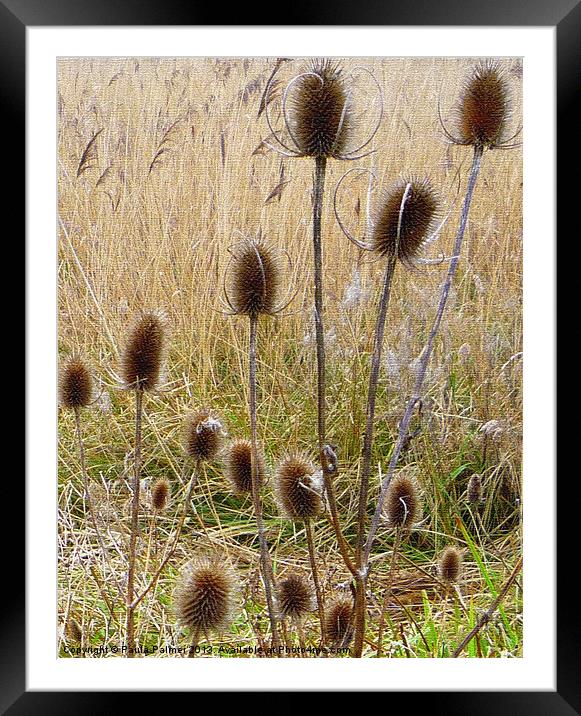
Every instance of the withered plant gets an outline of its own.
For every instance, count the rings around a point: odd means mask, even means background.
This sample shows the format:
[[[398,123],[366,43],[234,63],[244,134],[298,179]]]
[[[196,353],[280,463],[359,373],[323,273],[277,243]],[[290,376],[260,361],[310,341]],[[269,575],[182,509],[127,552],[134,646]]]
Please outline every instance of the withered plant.
[[[347,73],[338,61],[327,59],[314,59],[307,70],[293,77],[280,94],[280,112],[284,127],[283,131],[274,130],[269,113],[271,93],[277,81],[273,72],[265,93],[264,113],[271,133],[264,143],[279,154],[290,157],[307,157],[314,160],[313,198],[313,228],[314,310],[317,362],[317,411],[319,456],[333,525],[341,554],[351,573],[355,575],[356,570],[340,525],[333,481],[337,476],[338,463],[334,449],[326,442],[326,381],[324,332],[323,273],[323,251],[321,227],[326,168],[328,159],[352,161],[368,155],[372,151],[364,151],[371,143],[380,127],[383,113],[383,99],[381,89],[373,74],[363,67],[357,67]],[[355,114],[357,107],[353,98],[354,80],[357,73],[367,74],[375,86],[379,108],[377,120],[368,137],[358,143],[355,138],[360,126]]]
[[[261,574],[264,587],[272,634],[272,643],[275,648],[279,645],[277,619],[273,588],[274,576],[264,528],[262,501],[260,493],[261,485],[261,468],[262,462],[258,447],[257,428],[257,397],[256,352],[258,321],[260,316],[272,316],[283,311],[292,299],[281,301],[280,297],[284,265],[282,253],[259,235],[256,239],[243,239],[230,248],[231,257],[225,274],[224,285],[224,294],[230,315],[243,315],[248,317],[250,330],[249,341],[249,407],[251,434],[251,452],[252,494],[259,540]]]
[[[139,520],[141,469],[143,399],[146,392],[154,391],[159,387],[167,340],[167,327],[165,314],[157,311],[145,311],[138,315],[129,329],[125,347],[121,356],[121,375],[126,389],[135,392],[135,431],[134,464],[131,507],[131,516],[126,599],[127,615],[126,629],[127,645],[127,657],[134,657],[135,639],[135,589],[136,551],[139,532]]]

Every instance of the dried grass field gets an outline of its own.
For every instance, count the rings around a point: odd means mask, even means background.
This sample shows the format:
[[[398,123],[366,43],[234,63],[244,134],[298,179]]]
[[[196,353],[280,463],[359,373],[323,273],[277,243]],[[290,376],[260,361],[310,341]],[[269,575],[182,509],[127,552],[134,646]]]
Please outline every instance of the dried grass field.
[[[89,517],[72,411],[59,410],[58,533],[59,655],[92,657],[91,647],[113,657],[125,642],[125,606],[121,597],[127,578],[135,430],[135,395],[120,388],[119,363],[131,319],[143,309],[164,309],[171,335],[162,386],[144,397],[140,510],[135,593],[145,588],[168,552],[184,501],[189,472],[182,448],[182,424],[189,411],[207,407],[221,420],[229,438],[249,438],[248,323],[242,316],[225,315],[223,285],[231,244],[259,233],[288,253],[283,291],[298,292],[285,312],[258,320],[258,434],[268,469],[262,492],[265,530],[276,580],[296,571],[311,579],[304,523],[285,519],[278,508],[274,487],[275,466],[284,455],[298,451],[317,461],[317,368],[313,317],[312,160],[279,155],[261,142],[270,133],[264,113],[256,117],[275,59],[61,58],[58,83],[59,351],[62,359],[78,352],[92,368],[97,382],[95,403],[82,411],[82,432],[91,497],[101,541]],[[414,478],[422,490],[422,520],[402,543],[394,561],[394,534],[382,524],[372,550],[364,657],[448,657],[498,596],[521,555],[522,319],[522,149],[485,151],[470,211],[461,257],[407,445],[396,470]],[[430,177],[448,217],[438,238],[424,250],[427,258],[450,257],[472,158],[471,147],[450,145],[439,122],[438,104],[447,127],[473,59],[345,59],[345,71],[361,65],[372,71],[383,93],[384,115],[370,147],[377,152],[356,161],[328,160],[322,218],[328,441],[336,445],[340,468],[334,488],[345,541],[354,545],[368,382],[383,264],[357,248],[344,235],[334,215],[333,192],[343,174],[356,166],[374,171],[377,180],[371,191],[368,173],[351,172],[336,196],[341,219],[355,236],[365,235],[367,203],[374,207],[384,189],[403,177]],[[175,622],[173,592],[183,566],[196,555],[216,554],[238,574],[233,622],[221,634],[200,638],[198,656],[252,656],[243,649],[269,644],[270,626],[259,571],[259,552],[253,499],[232,494],[221,455],[203,464],[175,552],[136,609],[135,633],[142,655],[184,656],[171,648],[188,646],[191,636]],[[368,510],[371,517],[436,309],[449,261],[397,268],[387,318],[378,389]],[[522,655],[522,587],[518,576],[489,620],[463,650],[462,657],[518,657]],[[312,524],[323,602],[351,597],[351,576],[341,558],[332,524],[324,513]],[[361,137],[369,133],[378,114],[376,89],[366,73],[356,73],[354,122]],[[303,621],[286,621],[281,634],[288,648],[321,645],[316,607]],[[513,97],[512,128],[521,126],[522,67],[516,59],[501,60]],[[461,550],[462,575],[452,587],[438,578],[438,557],[449,544]],[[151,509],[151,487],[160,476],[170,481],[171,498],[162,513]],[[467,485],[474,474],[481,476],[482,502],[468,502]],[[283,85],[307,63],[293,59],[279,69]],[[271,104],[272,122],[280,127],[279,107]]]

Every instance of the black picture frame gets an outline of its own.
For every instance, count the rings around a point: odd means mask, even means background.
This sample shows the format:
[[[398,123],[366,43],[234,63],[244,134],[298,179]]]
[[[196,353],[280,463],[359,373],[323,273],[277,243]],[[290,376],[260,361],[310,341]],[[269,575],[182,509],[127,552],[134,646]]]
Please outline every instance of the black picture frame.
[[[450,0],[379,3],[375,0],[350,3],[342,0],[316,5],[298,0],[278,10],[261,2],[227,7],[228,25],[342,25],[555,26],[557,42],[557,136],[563,139],[557,143],[557,218],[561,226],[573,227],[573,212],[577,212],[579,181],[570,181],[565,167],[578,166],[578,114],[574,111],[579,95],[581,72],[581,5],[578,0]],[[11,179],[3,191],[4,211],[16,216],[15,207],[25,209],[23,182],[11,180],[21,172],[24,179],[26,31],[27,26],[124,25],[219,25],[227,6],[179,0],[0,0],[0,96],[3,102],[1,117],[4,138],[3,163],[9,161]],[[578,647],[580,607],[570,573],[577,563],[574,552],[576,541],[565,536],[569,526],[578,522],[578,479],[575,475],[558,494],[557,615],[557,690],[553,692],[418,692],[403,695],[407,703],[429,708],[431,713],[462,714],[528,714],[572,714],[581,712]],[[114,713],[129,704],[130,693],[86,692],[31,692],[26,689],[24,550],[19,551],[12,537],[9,549],[5,547],[2,573],[10,575],[11,588],[5,584],[0,612],[2,649],[0,665],[0,712],[15,714],[57,713]],[[5,487],[5,504],[24,504],[24,488],[15,475]],[[157,693],[148,694],[149,709],[158,707]],[[394,698],[402,694],[390,694],[388,708],[394,709]],[[569,240],[577,241],[577,228]],[[557,426],[547,425],[548,432]],[[268,23],[254,21],[267,19]]]

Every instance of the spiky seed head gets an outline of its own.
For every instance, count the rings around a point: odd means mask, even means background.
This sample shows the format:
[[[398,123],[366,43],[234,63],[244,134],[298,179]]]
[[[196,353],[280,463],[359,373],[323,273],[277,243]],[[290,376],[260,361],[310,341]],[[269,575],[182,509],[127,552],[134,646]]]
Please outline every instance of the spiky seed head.
[[[505,74],[497,63],[488,61],[475,66],[470,77],[466,82],[462,92],[457,114],[457,130],[461,143],[483,148],[493,148],[502,142],[505,133],[510,112],[510,96],[508,84]]]
[[[307,579],[297,573],[291,573],[282,580],[278,586],[278,599],[280,614],[284,617],[288,617],[292,619],[301,619],[314,609],[313,591]]]
[[[121,357],[121,374],[126,387],[133,390],[153,391],[158,387],[165,355],[167,332],[167,321],[164,313],[157,311],[144,311],[135,318],[129,329],[128,338]]]
[[[235,494],[246,494],[252,492],[252,446],[250,441],[245,439],[236,439],[229,446],[226,458],[226,474],[229,481]],[[259,485],[264,482],[266,470],[264,457],[261,451],[258,451],[258,468],[257,472]]]
[[[153,509],[157,512],[162,512],[167,506],[171,492],[170,484],[166,477],[161,477],[156,480],[151,489],[151,504]]]
[[[391,528],[409,530],[419,520],[422,510],[421,492],[417,483],[411,476],[400,474],[394,477],[389,486],[385,502],[384,510],[388,523]]]
[[[339,63],[326,59],[313,61],[308,71],[297,79],[292,95],[292,109],[290,120],[293,137],[301,154],[314,157],[332,157],[339,159],[351,137],[353,128],[353,117],[342,69]]]
[[[279,251],[274,247],[261,238],[256,239],[246,239],[238,243],[231,249],[232,259],[227,297],[234,314],[243,314],[255,317],[261,314],[272,314],[276,311],[282,282],[283,268]]]
[[[299,455],[289,455],[280,463],[276,475],[276,491],[281,511],[291,520],[303,520],[316,517],[320,513],[322,506],[321,497],[312,484],[311,479],[315,472],[313,465],[303,457]]]
[[[79,643],[82,641],[82,632],[81,628],[78,623],[74,617],[70,616],[67,621],[65,625],[65,635],[67,639],[72,642]]]
[[[77,356],[71,356],[65,362],[62,368],[59,379],[59,396],[61,405],[65,408],[71,408],[75,409],[84,407],[91,403],[93,395],[93,381],[89,370],[83,360]]]
[[[456,548],[452,546],[448,546],[443,551],[439,559],[438,571],[440,579],[446,583],[453,583],[459,581],[462,571],[463,560],[461,552]]]
[[[370,240],[371,249],[383,257],[394,257],[406,264],[410,264],[418,254],[429,237],[439,212],[439,205],[436,193],[427,179],[412,179],[398,181],[385,195],[379,206],[373,225]]]
[[[235,590],[236,576],[230,567],[217,557],[205,557],[193,560],[183,571],[174,593],[174,606],[178,623],[193,630],[221,632],[229,625],[234,611],[236,594]]]
[[[325,639],[331,646],[337,646],[343,643],[348,632],[353,630],[350,624],[352,609],[352,602],[347,598],[339,598],[331,603],[325,610],[324,631],[325,635]],[[351,637],[349,635],[349,642]]]
[[[206,461],[213,460],[222,448],[225,433],[221,421],[214,416],[209,409],[205,408],[197,412],[189,415],[185,419],[183,440],[184,444],[184,450],[188,456],[197,460]]]
[[[483,494],[483,489],[481,477],[480,475],[475,473],[470,478],[468,482],[467,491],[467,498],[469,503],[474,506],[479,504],[482,500]]]

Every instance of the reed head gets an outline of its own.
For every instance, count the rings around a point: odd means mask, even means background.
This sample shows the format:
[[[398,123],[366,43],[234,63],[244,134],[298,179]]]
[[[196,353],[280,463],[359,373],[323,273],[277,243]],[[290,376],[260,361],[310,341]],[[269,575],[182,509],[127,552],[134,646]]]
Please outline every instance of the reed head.
[[[133,390],[153,391],[159,386],[167,340],[167,321],[164,313],[157,311],[144,311],[136,317],[129,329],[128,336],[121,358],[121,374],[126,387]]]
[[[470,478],[468,482],[467,491],[467,497],[468,501],[472,506],[476,506],[482,502],[483,496],[483,489],[481,477],[480,475],[475,473]]]
[[[151,507],[157,512],[162,512],[166,507],[169,501],[171,490],[169,481],[164,476],[156,480],[151,489]]]
[[[238,243],[231,249],[232,259],[229,281],[229,287],[226,294],[227,300],[234,314],[243,314],[255,317],[261,314],[271,315],[276,312],[282,283],[283,271],[280,252],[261,238],[256,239],[246,239]]]
[[[76,409],[87,406],[92,402],[93,396],[93,380],[90,372],[84,361],[78,356],[75,355],[68,358],[65,362],[61,370],[59,378],[59,399],[62,407]]]
[[[314,609],[314,604],[313,591],[307,579],[301,575],[296,573],[291,573],[279,582],[277,591],[279,608],[281,616],[293,619],[301,619]]]
[[[228,448],[226,459],[226,475],[232,487],[233,492],[238,495],[247,494],[252,492],[252,450],[251,441],[244,439],[237,439],[232,442]],[[257,472],[259,485],[263,484],[266,472],[264,456],[261,451],[258,451],[258,459]]]
[[[461,578],[463,561],[462,554],[458,549],[452,546],[448,546],[444,550],[439,558],[438,571],[439,576],[442,581],[449,584],[456,582]]]
[[[403,474],[400,474],[393,477],[388,489],[384,507],[384,513],[390,528],[406,530],[410,530],[414,525],[420,519],[422,511],[422,502],[420,489],[417,483],[413,478]]]
[[[313,476],[315,472],[313,465],[300,455],[290,455],[281,462],[276,473],[276,490],[280,509],[287,518],[293,520],[303,520],[317,517],[322,510],[322,502],[319,492],[313,482]]]
[[[342,644],[346,638],[349,632],[352,632],[352,625],[350,624],[352,612],[352,601],[344,597],[335,600],[326,608],[325,613],[324,627],[325,641],[332,646],[338,646]],[[350,635],[347,641],[350,641],[351,637]]]
[[[465,83],[458,107],[456,120],[459,143],[466,145],[472,145],[479,148],[487,148],[491,149],[501,144],[505,135],[510,114],[510,96],[508,83],[505,73],[496,62],[487,61],[479,64],[473,68],[471,75]]]
[[[439,204],[437,195],[427,179],[414,179],[400,181],[387,191],[376,214],[370,238],[370,248],[382,257],[396,258],[406,264],[410,264],[420,251],[429,238],[439,211]]]
[[[225,432],[222,423],[205,407],[204,409],[187,416],[184,424],[183,439],[184,450],[188,457],[201,461],[208,461],[215,458],[223,446]]]
[[[228,626],[232,618],[235,606],[235,594],[236,576],[229,566],[216,557],[200,557],[191,562],[184,570],[174,592],[174,606],[177,620],[180,625],[188,628],[193,631],[200,630],[204,632],[221,632]]]
[[[352,136],[353,120],[350,104],[350,96],[346,86],[343,71],[339,63],[328,59],[318,59],[313,61],[308,71],[298,76],[295,82],[291,105],[290,127],[292,131],[292,136],[299,151],[303,156],[340,158]]]

